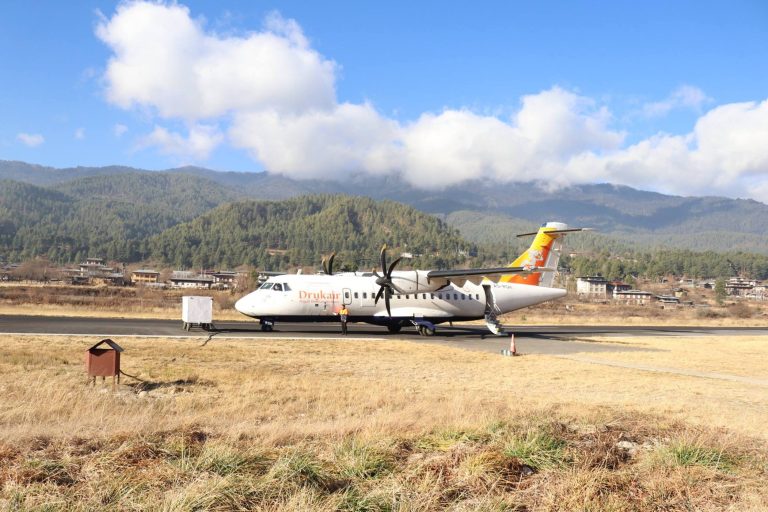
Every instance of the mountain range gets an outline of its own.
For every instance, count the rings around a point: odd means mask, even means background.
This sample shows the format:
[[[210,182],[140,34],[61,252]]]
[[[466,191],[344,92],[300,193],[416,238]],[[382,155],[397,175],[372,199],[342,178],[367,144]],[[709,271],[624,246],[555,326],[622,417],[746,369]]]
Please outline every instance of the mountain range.
[[[609,184],[585,184],[550,190],[534,182],[519,183],[471,182],[443,189],[420,190],[395,177],[345,176],[344,181],[322,180],[297,180],[265,172],[244,173],[215,171],[198,167],[184,167],[155,172],[118,166],[96,167],[54,168],[13,161],[0,161],[0,180],[5,180],[0,191],[7,211],[15,191],[21,193],[21,184],[39,188],[43,198],[57,208],[77,210],[73,218],[85,220],[89,209],[111,207],[116,221],[126,226],[130,237],[148,237],[181,223],[190,221],[217,206],[244,199],[278,200],[311,194],[342,194],[397,201],[438,217],[459,230],[465,239],[476,244],[518,247],[512,236],[521,230],[528,231],[546,220],[559,220],[574,226],[594,227],[597,233],[580,237],[577,249],[588,250],[603,247],[619,250],[664,247],[721,251],[744,251],[768,254],[768,205],[752,200],[717,197],[688,197],[668,195]],[[141,226],[149,222],[154,228],[142,231]],[[140,241],[125,241],[134,244],[140,253]],[[140,213],[128,212],[141,204]]]

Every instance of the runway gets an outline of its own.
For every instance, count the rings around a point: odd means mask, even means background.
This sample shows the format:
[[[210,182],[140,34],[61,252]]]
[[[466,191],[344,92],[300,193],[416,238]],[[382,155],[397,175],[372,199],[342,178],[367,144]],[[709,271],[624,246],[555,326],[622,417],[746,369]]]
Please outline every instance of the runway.
[[[117,338],[121,336],[142,336],[205,339],[214,334],[213,339],[239,338],[260,339],[366,339],[375,340],[400,339],[415,342],[498,353],[503,349],[509,348],[509,336],[495,337],[479,324],[439,325],[434,337],[419,336],[415,329],[404,328],[399,334],[389,334],[384,328],[365,324],[350,324],[348,336],[342,338],[338,324],[278,323],[272,333],[262,332],[256,321],[236,322],[215,322],[215,331],[209,332],[199,330],[183,331],[181,321],[171,320],[0,315],[0,334],[99,336]],[[715,336],[768,335],[768,328],[664,327],[614,326],[517,326],[507,325],[506,332],[514,333],[518,352],[522,354],[544,354],[567,355],[572,353],[638,350],[633,347],[626,347],[591,341],[590,337],[643,336]]]

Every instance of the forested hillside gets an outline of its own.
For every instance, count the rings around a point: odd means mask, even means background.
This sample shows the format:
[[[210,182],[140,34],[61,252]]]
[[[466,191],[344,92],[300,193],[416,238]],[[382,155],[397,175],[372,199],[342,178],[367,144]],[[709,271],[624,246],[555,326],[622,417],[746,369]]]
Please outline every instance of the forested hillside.
[[[708,197],[677,197],[612,185],[584,185],[546,192],[534,183],[501,184],[477,183],[435,191],[418,190],[393,177],[378,178],[351,176],[343,183],[331,181],[298,181],[267,173],[224,173],[191,166],[157,173],[120,167],[56,169],[17,162],[0,162],[0,260],[19,261],[43,255],[59,263],[78,262],[90,255],[129,263],[151,260],[184,267],[254,265],[263,268],[318,265],[321,254],[339,251],[341,264],[373,266],[381,244],[387,241],[395,250],[422,254],[411,263],[418,266],[493,265],[511,261],[530,241],[514,237],[517,233],[532,231],[544,221],[555,220],[598,230],[569,237],[565,251],[573,256],[563,262],[581,274],[600,272],[611,277],[650,276],[671,272],[703,277],[742,274],[753,277],[768,276],[765,257],[747,253],[768,254],[768,206],[755,201]],[[283,202],[243,202],[243,198],[273,198],[294,198]],[[389,201],[372,200],[395,197],[432,215]],[[307,197],[307,193],[338,194]]]
[[[762,280],[768,279],[768,256],[759,254],[739,252],[727,254],[721,254],[710,251],[698,252],[683,249],[679,250],[666,250],[632,252],[619,255],[605,252],[594,254],[579,254],[564,257],[560,267],[570,270],[577,276],[602,275],[608,278],[630,281],[637,277],[653,279],[671,275],[700,279],[705,278],[728,277],[738,276]]]
[[[133,173],[114,176],[98,176],[80,179],[64,184],[56,185],[56,190],[10,181],[0,182],[0,252],[7,260],[16,261],[42,255],[59,262],[77,262],[90,255],[97,255],[108,259],[130,262],[144,259],[148,254],[146,246],[148,238],[182,222],[190,220],[222,203],[236,199],[238,195],[204,179],[186,175],[145,173]]]
[[[150,174],[183,174],[215,182],[219,188],[237,196],[255,199],[283,199],[314,193],[346,194],[398,201],[444,218],[474,242],[499,246],[499,226],[538,225],[551,219],[596,228],[603,237],[584,237],[585,244],[594,243],[642,249],[661,247],[727,252],[738,250],[768,254],[768,205],[756,201],[715,197],[680,197],[609,184],[587,184],[555,189],[534,183],[515,183],[471,182],[442,189],[428,190],[416,189],[397,176],[377,177],[351,174],[345,175],[343,181],[315,180],[300,181],[265,172],[219,172],[197,167],[184,167]],[[104,176],[115,179],[125,174],[135,174],[138,170],[118,166],[57,169],[18,162],[0,161],[0,178],[58,187],[85,176]],[[461,216],[465,212],[475,212],[469,228]]]
[[[248,264],[264,269],[276,269],[319,264],[321,255],[337,251],[337,267],[368,269],[378,267],[378,255],[382,244],[387,243],[393,256],[405,251],[413,254],[415,259],[404,262],[403,266],[445,267],[464,263],[472,248],[457,232],[435,217],[401,204],[389,201],[378,202],[360,197],[321,195],[296,198],[284,201],[246,201],[225,205],[188,223],[181,224],[153,238],[149,244],[153,258],[180,267],[234,266]]]

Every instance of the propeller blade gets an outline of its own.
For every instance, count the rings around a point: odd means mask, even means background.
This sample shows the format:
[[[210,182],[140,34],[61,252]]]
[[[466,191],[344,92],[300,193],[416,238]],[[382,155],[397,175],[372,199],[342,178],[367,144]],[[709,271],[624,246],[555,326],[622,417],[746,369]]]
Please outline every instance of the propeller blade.
[[[333,275],[333,264],[336,254],[334,251],[330,256],[328,260],[327,272],[325,272],[329,275]]]
[[[381,267],[382,271],[386,274],[386,254],[387,246],[385,243],[382,247],[380,254]]]
[[[321,265],[322,267],[323,273],[327,275],[328,274],[328,270],[326,258],[324,256],[321,261]]]
[[[392,262],[389,268],[387,274],[386,272],[386,277],[389,279],[391,279],[391,275],[395,267],[399,262],[402,258],[397,258],[396,260]]]
[[[390,292],[389,288],[383,288],[385,289],[384,296],[385,304],[388,315],[391,317],[390,296]]]
[[[383,286],[381,286],[378,291],[375,297],[375,304],[377,304],[384,294],[385,287]]]

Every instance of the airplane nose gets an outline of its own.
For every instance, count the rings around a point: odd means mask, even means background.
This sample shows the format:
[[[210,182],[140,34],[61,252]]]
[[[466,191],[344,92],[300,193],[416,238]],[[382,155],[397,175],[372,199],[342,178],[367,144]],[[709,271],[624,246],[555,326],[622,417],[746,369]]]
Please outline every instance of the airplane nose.
[[[243,314],[248,314],[246,313],[247,307],[247,296],[241,298],[237,301],[236,302],[234,306],[237,311]]]

